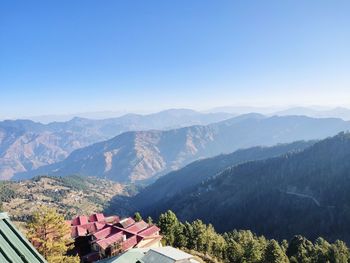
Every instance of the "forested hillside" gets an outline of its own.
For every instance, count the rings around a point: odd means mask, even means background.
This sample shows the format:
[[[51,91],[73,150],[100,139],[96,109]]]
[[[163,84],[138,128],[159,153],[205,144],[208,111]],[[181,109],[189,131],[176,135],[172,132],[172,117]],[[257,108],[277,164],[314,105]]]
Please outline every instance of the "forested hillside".
[[[211,224],[205,224],[200,220],[195,220],[192,222],[181,222],[171,210],[159,216],[158,224],[160,228],[166,244],[188,250],[192,254],[200,256],[206,263],[309,263],[348,263],[350,259],[350,251],[346,244],[342,241],[338,240],[333,243],[329,243],[328,241],[321,237],[311,241],[300,235],[296,235],[288,240],[277,241],[274,239],[269,239],[264,236],[255,234],[248,230],[231,230],[223,234],[219,234]]]
[[[326,139],[298,153],[293,153],[270,159],[245,163],[225,170],[218,176],[198,185],[195,190],[185,191],[162,203],[162,209],[157,211],[149,211],[152,216],[168,209],[174,210],[181,220],[194,220],[199,218],[208,223],[212,223],[220,233],[232,229],[250,229],[260,234],[279,239],[289,238],[298,233],[312,239],[322,236],[331,240],[339,239],[350,241],[350,229],[349,225],[350,215],[350,134],[344,132],[334,137]]]
[[[130,200],[130,204],[138,211],[157,210],[157,202],[161,204],[175,195],[185,191],[207,179],[214,176],[226,168],[249,161],[271,158],[279,156],[288,152],[299,152],[314,144],[314,141],[307,142],[302,141],[289,144],[283,144],[271,147],[256,147],[240,150],[230,154],[225,154],[210,158],[196,161],[179,170],[170,173],[160,178],[155,182],[144,189],[138,194]]]
[[[105,206],[115,194],[128,195],[128,188],[117,183],[106,180],[96,178],[78,177],[80,176],[55,177],[41,176],[29,180],[17,182],[6,181],[0,182],[0,203],[2,203],[3,210],[9,212],[13,220],[22,222],[27,221],[29,216],[41,205],[49,206],[55,208],[68,218],[82,214],[89,214],[103,210]]]

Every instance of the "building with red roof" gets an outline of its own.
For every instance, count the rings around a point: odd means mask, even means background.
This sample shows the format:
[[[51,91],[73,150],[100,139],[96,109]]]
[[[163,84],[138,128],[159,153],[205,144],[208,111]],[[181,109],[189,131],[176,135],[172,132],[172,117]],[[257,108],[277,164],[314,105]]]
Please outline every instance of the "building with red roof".
[[[91,215],[89,218],[89,222],[100,222],[105,220],[105,218],[104,214],[100,213],[98,213]]]
[[[73,226],[84,225],[88,223],[89,221],[87,216],[79,216],[75,218],[71,221],[71,225]]]
[[[118,216],[105,217],[102,213],[89,216],[79,216],[70,221],[66,221],[71,227],[71,235],[75,242],[75,247],[76,251],[80,256],[84,262],[93,262],[91,259],[112,257],[132,248],[140,248],[161,247],[161,240],[162,238],[159,233],[160,229],[156,226],[147,224],[144,220],[137,222],[131,217],[120,220]]]
[[[118,226],[123,227],[121,228],[126,228],[134,224],[135,224],[135,220],[132,218],[131,217],[123,219],[118,222]]]
[[[150,226],[144,221],[142,220],[140,221],[135,223],[131,225],[126,228],[128,231],[138,233],[144,230]]]

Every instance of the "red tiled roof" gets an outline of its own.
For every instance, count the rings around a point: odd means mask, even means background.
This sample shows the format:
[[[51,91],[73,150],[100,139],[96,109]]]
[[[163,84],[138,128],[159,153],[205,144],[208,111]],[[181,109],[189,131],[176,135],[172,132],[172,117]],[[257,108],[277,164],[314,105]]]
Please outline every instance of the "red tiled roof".
[[[88,217],[86,216],[79,216],[75,218],[71,221],[72,226],[83,225],[87,224],[88,222]]]
[[[134,224],[126,228],[126,230],[136,233],[138,233],[145,229],[149,227],[149,226],[146,222],[142,220],[142,221],[137,222]]]
[[[141,240],[153,238],[153,239],[157,240],[161,239],[161,236],[157,235],[160,230],[157,226],[150,226],[144,221],[137,222],[131,217],[120,220],[118,216],[104,217],[103,213],[91,215],[89,218],[85,216],[79,216],[71,221],[66,222],[71,225],[71,234],[73,238],[80,236],[86,236],[90,234],[93,235],[94,242],[104,250],[108,247],[121,241],[121,247],[123,250],[127,250],[136,246]]]
[[[123,239],[123,233],[121,232],[119,232],[111,235],[107,238],[99,240],[96,242],[102,249],[106,249],[109,246],[118,242],[121,242]]]
[[[74,239],[75,238],[79,236],[85,236],[87,234],[87,230],[83,228],[80,226],[73,226],[71,229],[71,235]]]
[[[139,236],[143,237],[147,237],[152,236],[157,234],[160,230],[157,226],[153,225],[145,229],[138,233]]]
[[[119,222],[118,224],[122,226],[124,228],[126,228],[134,224],[135,222],[135,220],[133,218],[129,217],[130,218],[126,218],[120,221]]]
[[[89,223],[84,225],[76,226],[71,227],[71,235],[74,239],[75,238],[79,236],[85,236],[89,234],[93,234],[98,231],[104,228],[106,225],[105,223],[95,222],[93,223]]]
[[[98,213],[91,215],[89,218],[89,222],[100,222],[105,220],[105,218],[104,214],[100,213]]]
[[[122,244],[122,248],[123,250],[127,250],[134,247],[137,243],[141,241],[142,240],[138,240],[138,237],[135,235],[129,238],[125,241]]]
[[[109,226],[93,234],[94,238],[98,240],[107,238],[112,235],[116,233],[119,233],[123,231],[117,228],[112,226]]]
[[[89,234],[93,234],[102,229],[107,225],[105,223],[95,222],[87,225],[81,226],[86,229],[87,229],[87,230]]]
[[[111,224],[117,224],[120,220],[119,216],[108,216],[110,217],[105,217],[105,222]]]

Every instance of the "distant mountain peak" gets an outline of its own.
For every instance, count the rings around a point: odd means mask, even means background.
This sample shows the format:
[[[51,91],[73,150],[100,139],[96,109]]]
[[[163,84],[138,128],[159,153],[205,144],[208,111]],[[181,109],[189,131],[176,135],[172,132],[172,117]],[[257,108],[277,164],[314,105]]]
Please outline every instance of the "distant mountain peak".
[[[75,151],[63,161],[55,164],[43,167],[28,173],[24,173],[23,176],[31,176],[39,174],[65,175],[73,173],[77,174],[107,178],[121,182],[126,182],[144,180],[151,180],[174,170],[182,167],[193,161],[223,153],[229,153],[239,149],[257,146],[271,146],[280,143],[289,143],[294,141],[320,139],[333,135],[350,128],[350,123],[337,119],[319,119],[301,116],[269,117],[258,114],[249,114],[207,125],[198,125],[166,130],[128,131],[113,138]]]

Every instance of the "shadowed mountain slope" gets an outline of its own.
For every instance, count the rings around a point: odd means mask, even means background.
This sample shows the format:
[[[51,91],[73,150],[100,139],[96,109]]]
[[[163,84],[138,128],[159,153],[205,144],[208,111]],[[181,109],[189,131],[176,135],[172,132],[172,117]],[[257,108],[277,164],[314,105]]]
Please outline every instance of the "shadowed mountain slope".
[[[148,213],[153,210],[153,211],[162,210],[162,204],[177,194],[180,194],[187,191],[202,182],[216,175],[229,167],[250,161],[265,159],[282,155],[291,152],[299,152],[316,143],[312,141],[307,142],[301,141],[289,144],[282,144],[271,147],[255,147],[234,152],[235,153],[221,155],[206,159],[196,161],[188,165],[183,168],[163,176],[155,182],[144,189],[140,193],[133,197],[130,203],[134,206],[135,210],[144,213]],[[159,203],[160,207],[156,204]]]
[[[312,239],[321,236],[325,237],[331,240],[340,239],[350,241],[350,228],[348,223],[350,218],[350,134],[343,133],[319,142],[301,152],[288,154],[280,157],[246,163],[227,169],[215,177],[208,180],[187,191],[178,194],[158,205],[161,209],[157,211],[149,211],[143,215],[149,214],[155,216],[164,210],[171,209],[178,215],[181,220],[193,220],[198,218],[211,223],[221,232],[233,229],[251,229],[259,234],[281,239],[288,238],[298,233]]]

